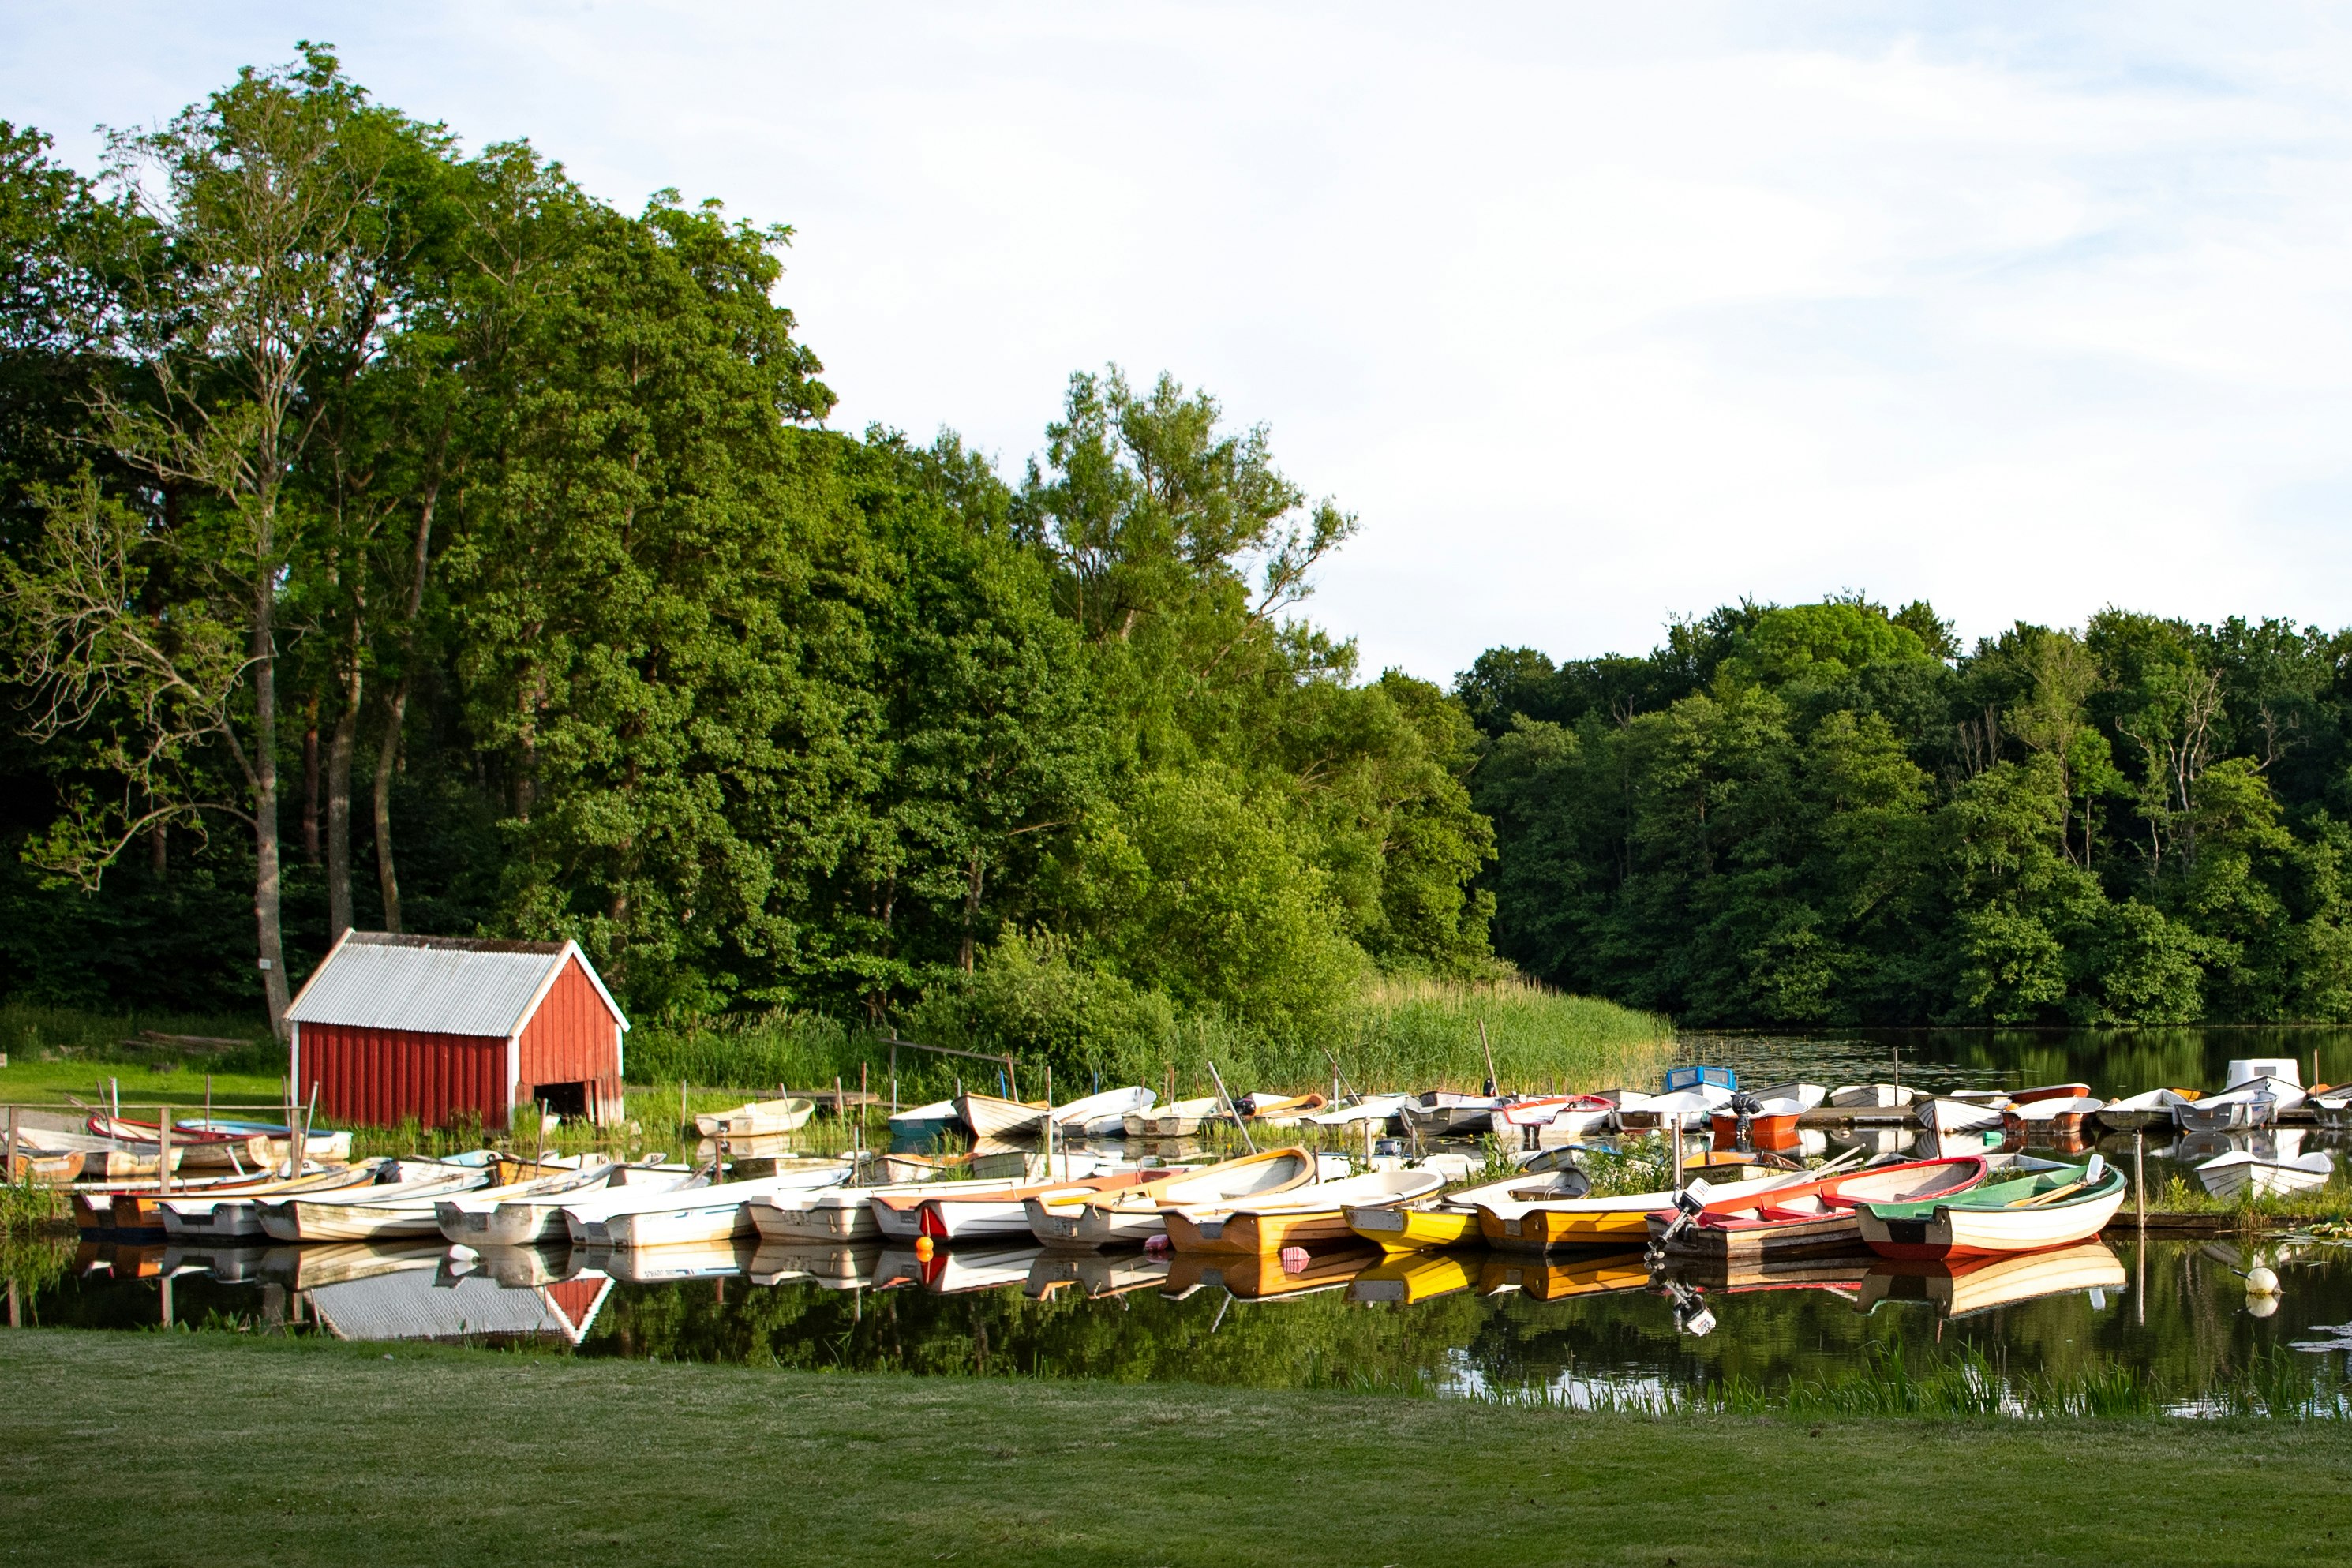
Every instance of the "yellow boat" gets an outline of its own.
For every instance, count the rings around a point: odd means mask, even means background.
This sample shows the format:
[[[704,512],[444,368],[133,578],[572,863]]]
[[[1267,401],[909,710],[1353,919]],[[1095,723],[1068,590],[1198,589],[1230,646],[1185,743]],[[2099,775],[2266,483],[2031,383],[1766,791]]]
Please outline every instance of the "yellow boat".
[[[1391,1253],[1381,1263],[1357,1275],[1350,1283],[1347,1300],[1356,1303],[1385,1303],[1411,1305],[1468,1290],[1477,1279],[1477,1260],[1445,1252]]]
[[[1612,1197],[1525,1202],[1505,1197],[1481,1202],[1477,1208],[1479,1232],[1489,1246],[1510,1251],[1541,1251],[1555,1248],[1646,1244],[1649,1237],[1648,1214],[1674,1207],[1676,1195],[1670,1189]],[[1712,1184],[1695,1179],[1687,1189],[1703,1201],[1768,1190],[1772,1186],[1819,1178],[1808,1170],[1780,1171],[1742,1166],[1736,1180]]]
[[[1580,1197],[1590,1188],[1590,1177],[1559,1151],[1540,1157],[1559,1162],[1552,1169],[1537,1166],[1496,1182],[1444,1195],[1418,1205],[1349,1206],[1345,1211],[1346,1223],[1356,1234],[1394,1254],[1448,1248],[1480,1240],[1476,1207],[1486,1200],[1534,1201]]]
[[[1311,1184],[1227,1207],[1165,1207],[1161,1212],[1167,1236],[1177,1253],[1272,1254],[1292,1246],[1310,1247],[1337,1242],[1354,1243],[1349,1216],[1351,1212],[1402,1204],[1432,1195],[1442,1187],[1444,1178],[1433,1171],[1397,1170],[1373,1172],[1332,1182]]]

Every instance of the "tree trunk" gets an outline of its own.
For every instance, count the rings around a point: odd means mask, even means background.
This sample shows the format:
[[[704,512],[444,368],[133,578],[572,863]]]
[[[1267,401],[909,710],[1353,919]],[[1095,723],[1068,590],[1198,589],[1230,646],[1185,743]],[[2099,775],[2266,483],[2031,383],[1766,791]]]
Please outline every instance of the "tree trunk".
[[[391,785],[398,755],[409,688],[408,677],[404,674],[392,691],[373,774],[373,815],[376,862],[384,930],[395,934],[403,930],[400,897],[393,846],[389,802]]]
[[[327,770],[327,878],[330,910],[331,943],[353,925],[351,868],[352,773],[362,681],[355,661],[347,683],[346,700],[337,718],[329,750]]]
[[[962,914],[962,927],[959,957],[959,967],[966,975],[973,972],[975,958],[974,926],[977,919],[984,884],[984,862],[980,853],[976,850],[969,855],[967,887]]]
[[[277,574],[267,569],[271,561],[271,543],[266,524],[257,555],[263,569],[255,588],[254,616],[250,650],[256,706],[252,768],[257,864],[256,900],[258,957],[270,1027],[280,1041],[288,1038],[286,1016],[289,999],[282,939],[280,854],[274,673],[274,599]]]
[[[151,869],[152,876],[160,883],[169,877],[168,823],[157,821],[149,830]]]
[[[317,696],[314,692],[307,703],[303,756],[304,768],[304,804],[301,823],[306,863],[314,866],[320,864],[320,757]]]
[[[401,671],[390,698],[373,779],[373,809],[376,859],[385,931],[398,934],[403,928],[389,809],[390,784],[398,758],[411,684],[415,641],[429,556],[429,544],[448,431],[445,423],[435,458],[435,476],[423,497],[413,549],[411,579],[401,637]]]

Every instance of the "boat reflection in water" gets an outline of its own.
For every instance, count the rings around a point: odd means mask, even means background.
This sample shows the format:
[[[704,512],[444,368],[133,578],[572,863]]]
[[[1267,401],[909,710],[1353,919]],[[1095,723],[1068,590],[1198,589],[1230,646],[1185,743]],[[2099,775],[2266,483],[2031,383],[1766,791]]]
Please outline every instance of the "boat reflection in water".
[[[1342,1289],[1383,1258],[1380,1248],[1361,1242],[1318,1249],[1285,1248],[1280,1253],[1254,1255],[1180,1253],[1172,1259],[1162,1294],[1179,1301],[1204,1289],[1221,1289],[1242,1301],[1269,1301]]]
[[[1580,1298],[1649,1290],[1654,1281],[1644,1254],[1638,1250],[1549,1257],[1541,1260],[1515,1254],[1490,1253],[1483,1255],[1476,1289],[1483,1297],[1516,1292],[1538,1301],[1562,1301]]]
[[[1940,1260],[1876,1260],[1861,1281],[1856,1310],[1867,1314],[1884,1302],[1918,1302],[1931,1305],[1939,1320],[1962,1318],[2043,1298],[2089,1292],[2094,1308],[2105,1306],[2104,1291],[2125,1291],[2128,1277],[2122,1260],[2104,1241],[2090,1240],[2065,1247],[2013,1255]]]
[[[803,1282],[830,1291],[850,1291],[872,1288],[884,1249],[879,1240],[829,1246],[761,1242],[751,1259],[747,1270],[750,1284],[763,1288]]]
[[[1024,1294],[1033,1300],[1047,1300],[1062,1294],[1075,1294],[1088,1300],[1104,1300],[1125,1295],[1130,1291],[1163,1286],[1171,1269],[1168,1257],[1141,1253],[1077,1253],[1058,1249],[1045,1249],[1033,1260],[1024,1285]]]

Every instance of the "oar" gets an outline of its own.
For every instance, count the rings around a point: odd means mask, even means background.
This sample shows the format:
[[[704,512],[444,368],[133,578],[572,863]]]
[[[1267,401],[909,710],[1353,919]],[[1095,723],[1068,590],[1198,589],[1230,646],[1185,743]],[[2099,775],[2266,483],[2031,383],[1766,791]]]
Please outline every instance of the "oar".
[[[2004,1206],[2008,1207],[2034,1207],[2051,1203],[2082,1190],[2101,1179],[2105,1173],[2104,1156],[2095,1154],[2078,1179],[2045,1193],[2013,1201]]]

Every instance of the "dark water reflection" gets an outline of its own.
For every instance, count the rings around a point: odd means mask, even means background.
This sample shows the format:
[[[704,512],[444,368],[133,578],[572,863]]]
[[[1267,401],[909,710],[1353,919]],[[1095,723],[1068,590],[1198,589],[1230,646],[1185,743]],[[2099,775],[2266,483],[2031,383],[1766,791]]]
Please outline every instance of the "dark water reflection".
[[[22,1322],[94,1328],[150,1328],[160,1321],[167,1271],[175,1322],[255,1329],[300,1319],[351,1337],[530,1340],[593,1355],[845,1369],[1202,1382],[1262,1387],[1370,1387],[1456,1393],[1538,1387],[1572,1404],[1737,1379],[1768,1391],[1801,1380],[1837,1382],[1874,1361],[1920,1373],[1972,1352],[2011,1378],[2084,1378],[2122,1368],[2183,1402],[2233,1385],[2268,1356],[2338,1386],[2348,1372],[2345,1351],[2295,1351],[2352,1319],[2352,1249],[2326,1244],[2137,1243],[2128,1237],[1954,1280],[1862,1259],[1814,1264],[1767,1289],[1700,1288],[1717,1323],[1703,1338],[1681,1330],[1670,1290],[1633,1253],[1535,1260],[1475,1251],[1382,1263],[1370,1249],[1320,1254],[1304,1275],[1124,1257],[1074,1259],[1029,1247],[960,1251],[937,1260],[872,1247],[811,1254],[751,1246],[577,1256],[562,1247],[484,1260],[435,1247],[291,1249],[207,1256],[157,1249],[82,1247],[63,1271],[21,1293]],[[2272,1303],[2249,1300],[2238,1273],[2258,1261],[2274,1267],[2284,1287]]]

